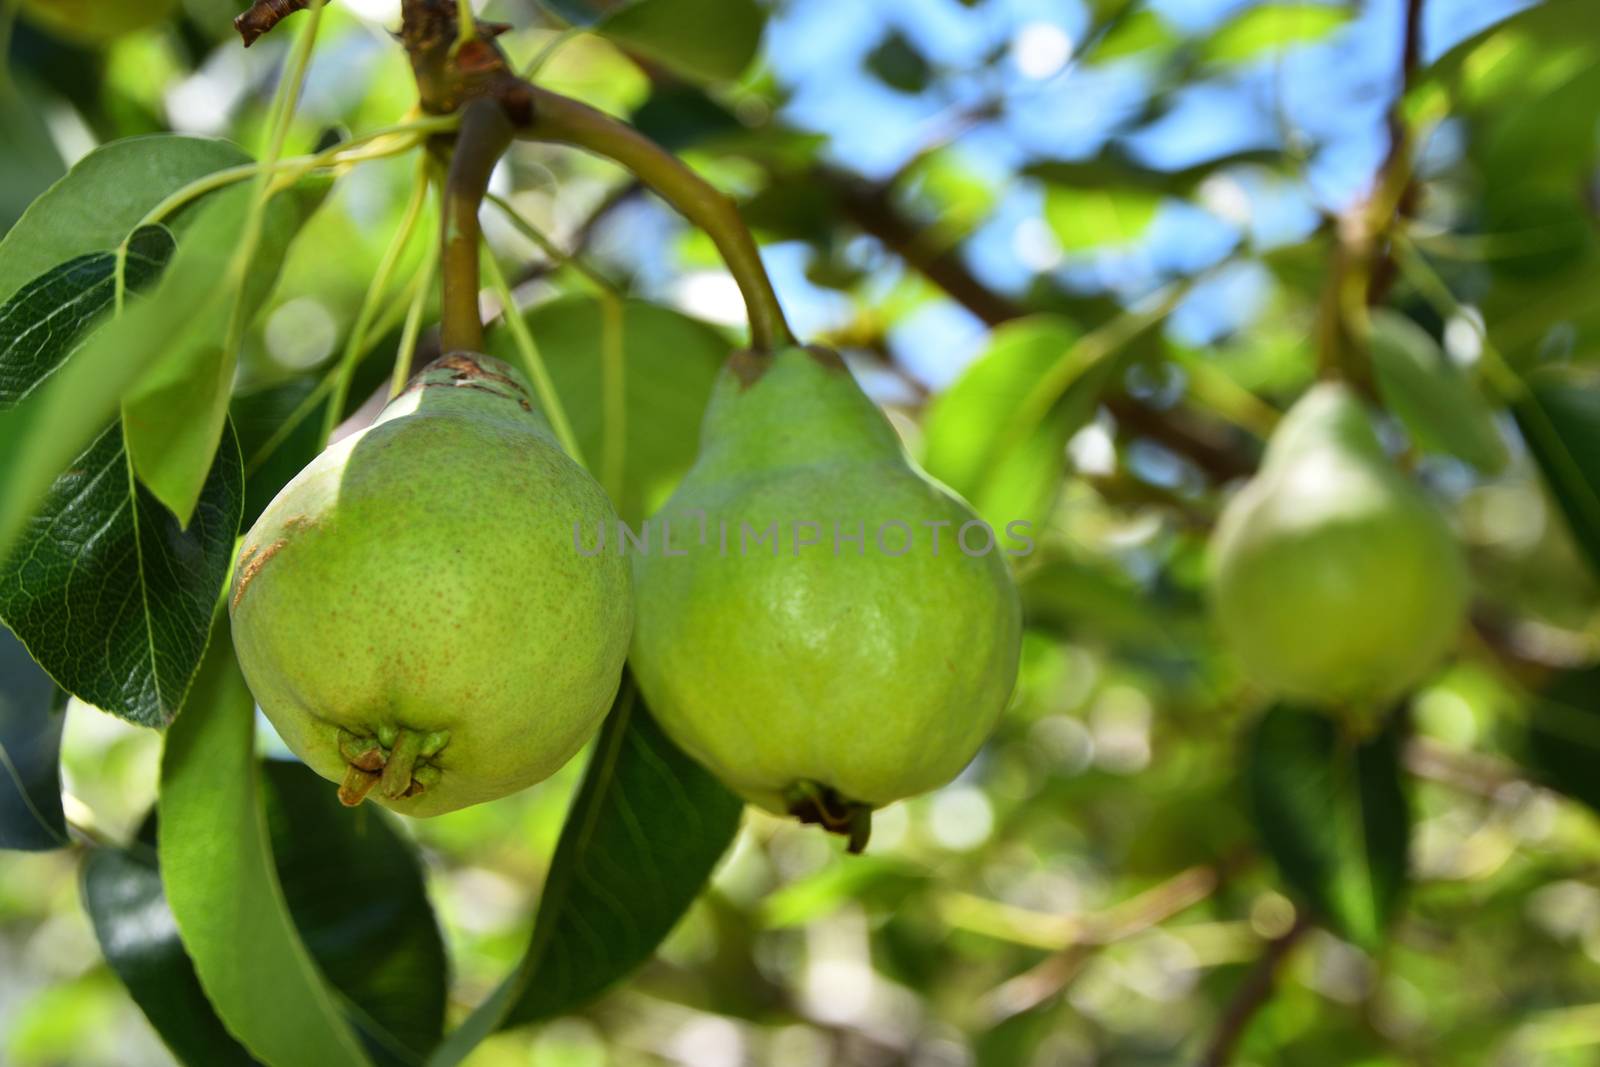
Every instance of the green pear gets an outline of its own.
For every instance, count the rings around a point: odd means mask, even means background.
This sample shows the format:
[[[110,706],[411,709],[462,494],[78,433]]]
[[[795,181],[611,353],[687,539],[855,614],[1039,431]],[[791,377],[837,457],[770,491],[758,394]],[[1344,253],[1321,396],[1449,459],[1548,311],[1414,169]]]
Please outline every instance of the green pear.
[[[1212,603],[1223,637],[1250,677],[1273,695],[1310,703],[1371,711],[1409,690],[1435,667],[1457,637],[1464,618],[1468,585],[1463,553],[1442,515],[1388,459],[1359,401],[1341,384],[1316,385],[1288,412],[1275,431],[1258,474],[1224,508],[1211,543]]]
[[[591,477],[563,453],[515,370],[487,356],[454,352],[430,364],[368,429],[328,448],[279,493],[244,539],[230,596],[233,636],[241,668],[259,705],[290,749],[320,775],[341,783],[340,798],[353,805],[367,795],[408,816],[431,816],[503,796],[543,779],[564,764],[597,729],[618,688],[634,615],[627,561],[614,556],[585,557],[575,550],[576,529],[616,521],[609,500]]]
[[[1019,658],[1021,608],[1000,549],[968,555],[959,535],[978,553],[987,530],[963,502],[910,465],[892,428],[836,355],[818,348],[791,348],[769,358],[737,354],[715,383],[696,464],[647,531],[657,539],[634,557],[638,620],[631,660],[641,690],[660,723],[676,742],[750,802],[849,834],[855,850],[864,845],[872,808],[946,784],[964,768],[993,729],[1012,692]]]

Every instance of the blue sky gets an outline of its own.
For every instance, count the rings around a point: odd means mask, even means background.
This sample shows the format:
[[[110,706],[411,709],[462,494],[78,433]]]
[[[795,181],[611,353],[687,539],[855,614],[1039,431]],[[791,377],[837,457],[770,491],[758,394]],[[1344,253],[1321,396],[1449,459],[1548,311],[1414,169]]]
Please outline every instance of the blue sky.
[[[1080,41],[1090,24],[1088,9],[1077,0],[995,0],[969,8],[955,0],[786,0],[767,31],[767,60],[792,97],[784,117],[798,126],[828,134],[834,159],[872,177],[891,175],[954,114],[998,93],[1008,101],[1004,119],[972,130],[957,143],[962,163],[1000,191],[996,209],[969,244],[968,259],[985,282],[1018,292],[1039,265],[1041,195],[1033,183],[1016,178],[1018,168],[1035,159],[1086,157],[1099,151],[1144,97],[1152,74],[1133,62],[1081,69],[1069,61],[1056,73],[1039,78],[1036,48],[1031,76],[1023,50],[1029,39]],[[1181,88],[1168,115],[1123,145],[1150,165],[1173,169],[1244,149],[1278,147],[1284,129],[1310,152],[1302,180],[1277,180],[1246,173],[1224,190],[1249,213],[1247,222],[1188,205],[1165,208],[1137,246],[1093,256],[1068,257],[1053,269],[1070,286],[1110,289],[1131,299],[1174,276],[1203,268],[1230,254],[1243,239],[1260,248],[1297,240],[1316,226],[1321,211],[1336,210],[1364,192],[1387,147],[1384,118],[1395,94],[1404,0],[1364,0],[1355,18],[1327,40]],[[985,332],[965,311],[941,301],[905,319],[892,340],[910,367],[933,384],[945,382],[978,350]],[[1239,328],[1265,299],[1265,274],[1245,266],[1194,296],[1173,323],[1178,333],[1199,341]],[[1466,36],[1527,5],[1526,0],[1428,0],[1423,35],[1424,58],[1435,57]],[[864,69],[863,58],[894,29],[913,42],[942,74],[928,91],[914,96],[887,89]],[[799,250],[776,248],[769,257],[801,328],[821,328],[839,315],[840,303],[804,284]],[[1200,35],[1252,4],[1252,0],[1152,0],[1150,6],[1173,25]],[[984,57],[998,48],[1009,54],[996,70],[984,68]]]

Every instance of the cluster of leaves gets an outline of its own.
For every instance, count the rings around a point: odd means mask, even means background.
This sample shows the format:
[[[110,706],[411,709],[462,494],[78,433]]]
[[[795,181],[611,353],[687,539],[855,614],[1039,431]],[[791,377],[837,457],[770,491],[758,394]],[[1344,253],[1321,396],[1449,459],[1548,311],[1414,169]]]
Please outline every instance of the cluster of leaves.
[[[159,804],[128,843],[82,841],[83,898],[106,959],[174,1053],[192,1063],[458,1062],[497,1029],[579,1012],[620,1044],[643,1039],[640,1018],[667,1002],[737,1020],[769,1056],[798,1021],[825,1062],[911,1060],[954,1040],[981,1063],[1173,1062],[1261,988],[1263,942],[1307,936],[1281,893],[1324,928],[1305,974],[1261,1013],[1245,1052],[1303,1063],[1469,1062],[1490,1047],[1517,1063],[1582,1063],[1581,1019],[1524,1025],[1523,1013],[1592,997],[1578,948],[1524,918],[1553,886],[1589,888],[1599,838],[1574,809],[1535,834],[1547,787],[1599,807],[1600,680],[1591,666],[1600,536],[1600,383],[1593,366],[1600,259],[1590,200],[1600,106],[1600,12],[1584,0],[1549,0],[1487,29],[1412,72],[1395,112],[1412,138],[1460,141],[1419,172],[1409,218],[1381,251],[1398,278],[1370,320],[1371,390],[1433,489],[1456,510],[1473,555],[1482,638],[1379,737],[1354,746],[1318,715],[1258,703],[1217,654],[1202,613],[1197,562],[1225,483],[1249,471],[1274,411],[1315,373],[1306,337],[1349,250],[1333,218],[1278,247],[1241,237],[1224,262],[1268,277],[1269,313],[1203,347],[1159,328],[1170,311],[1205,294],[1188,269],[1156,272],[1173,287],[1133,309],[1084,270],[1148,241],[1164,214],[1205,204],[1220,182],[1300,182],[1304,156],[1280,143],[1162,170],[1133,149],[1193,85],[1218,83],[1349,28],[1342,4],[1261,2],[1194,33],[1137,0],[1091,3],[1069,76],[1138,72],[1143,91],[1094,152],[1068,159],[1040,152],[1018,167],[1064,259],[1009,290],[984,283],[967,257],[1002,194],[955,142],[930,145],[885,180],[851,173],[816,135],[779,120],[790,89],[747,68],[765,29],[760,6],[723,0],[547,1],[552,25],[585,27],[546,66],[549,79],[615,108],[737,192],[762,238],[803,250],[808,281],[853,309],[833,340],[914,419],[920,459],[998,526],[1023,517],[1049,533],[1021,575],[1030,631],[1016,706],[976,767],[950,795],[906,805],[906,830],[878,829],[885,854],[839,863],[811,836],[756,821],[707,894],[690,906],[738,828],[739,805],[662,737],[626,685],[565,812],[547,813],[553,852],[511,864],[545,880],[525,946],[476,942],[456,967],[487,994],[473,1013],[448,1012],[446,954],[413,835],[462,870],[503,846],[505,814],[471,842],[340,807],[303,768],[257,758],[256,722],[215,609],[238,532],[388,376],[411,293],[369,292],[413,172],[383,160],[332,184],[316,169],[271,195],[245,177],[153,217],[172,195],[252,159],[224,142],[163,133],[149,87],[128,86],[122,55],[71,51],[23,26],[30,78],[70,100],[106,144],[57,177],[32,107],[7,109],[8,161],[0,283],[0,847],[61,850],[71,843],[58,769],[68,698],[165,733]],[[659,265],[600,244],[595,255],[623,291],[556,269],[554,292],[523,314],[583,449],[627,521],[645,517],[692,461],[699,417],[728,338],[643,295]],[[1034,107],[1027,94],[961,95],[963,80],[902,25],[866,49],[862,69],[900,97],[955,99],[965,130]],[[951,300],[994,329],[978,357],[932,396],[895,344],[894,328],[935,301]],[[269,324],[316,296],[340,324],[308,367],[274,359]],[[873,976],[850,1007],[810,987],[797,958],[855,974],[825,937],[867,939]],[[404,69],[380,68],[336,120],[360,129],[392,124],[406,103]],[[519,194],[559,175],[563,198],[615,179],[564,157],[518,152],[509,169]],[[227,30],[194,1],[179,35],[193,68]],[[682,943],[613,999],[593,999],[648,958],[687,909]],[[1113,454],[1091,477],[1068,477],[1069,449],[1101,438]],[[914,1026],[869,1013],[887,989],[917,992]],[[1504,534],[1507,510],[1535,510],[1552,505],[1534,540]],[[420,270],[422,241],[400,240],[395,277]],[[1459,973],[1493,970],[1506,991],[1460,989]],[[989,821],[973,843],[949,828],[976,809]],[[233,129],[253,137],[266,120],[257,101]],[[518,359],[511,332],[494,329],[490,350]],[[1446,355],[1465,330],[1477,362]],[[381,215],[376,241],[351,219]]]
[[[7,272],[23,276],[45,261],[59,263],[18,287],[0,309],[0,359],[11,513],[1,616],[6,624],[4,844],[14,848],[56,848],[69,842],[54,765],[63,723],[57,689],[142,726],[167,727],[160,805],[132,846],[94,848],[85,861],[85,900],[111,962],[171,1046],[190,1063],[252,1062],[230,1032],[267,1063],[408,1062],[439,1044],[444,1020],[445,958],[415,855],[383,818],[342,811],[325,784],[302,769],[257,760],[252,702],[238,672],[224,622],[213,622],[248,499],[265,501],[321,444],[301,380],[239,396],[211,384],[202,409],[184,407],[197,380],[214,382],[232,316],[252,317],[320,191],[288,193],[280,219],[271,215],[236,306],[195,311],[227,267],[250,213],[242,188],[203,198],[180,225],[130,227],[166,195],[240,158],[221,142],[159,136],[117,143],[86,158],[22,217],[0,249]],[[525,961],[434,1062],[456,1062],[494,1028],[549,1017],[595,994],[647,957],[696,893],[737,828],[739,804],[658,734],[628,687],[614,710],[572,811]],[[583,341],[595,306],[570,303],[541,307],[532,325],[564,350],[558,382],[597,398]],[[712,331],[645,304],[623,310],[636,350],[686,340],[711,367],[722,342]],[[81,449],[54,481],[39,478],[54,459]],[[196,429],[213,407],[222,414],[215,441]],[[160,434],[149,468],[139,462],[142,434]],[[181,513],[156,484],[192,496]],[[589,931],[624,900],[597,943]],[[129,306],[122,316],[107,314],[121,289]]]
[[[666,741],[625,684],[574,799],[525,955],[506,981],[444,1042],[448,966],[416,851],[384,816],[342,810],[325,784],[301,767],[258,759],[255,718],[218,605],[240,532],[386,373],[395,348],[352,343],[330,369],[234,390],[244,332],[275,294],[290,249],[327,198],[329,179],[307,174],[278,191],[249,156],[224,141],[160,134],[114,141],[87,156],[29,206],[0,243],[0,483],[5,485],[0,544],[4,656],[0,845],[53,850],[71,841],[56,770],[66,696],[165,734],[159,804],[127,847],[101,843],[84,856],[84,900],[107,958],[173,1051],[189,1063],[456,1063],[492,1031],[555,1016],[593,997],[647,958],[695,896],[738,827],[740,803]],[[680,314],[607,295],[545,304],[528,315],[583,440],[601,456],[601,366],[616,374],[626,407],[677,393],[691,398],[675,422],[632,423],[663,439],[635,447],[620,473],[619,500],[638,522],[646,492],[690,463],[698,413],[728,341]],[[686,41],[687,61],[717,63],[693,28],[706,22],[706,6],[650,0],[609,17],[606,30],[652,54]],[[621,320],[620,367],[595,351],[603,305]],[[747,62],[761,26],[754,8],[739,61]]]

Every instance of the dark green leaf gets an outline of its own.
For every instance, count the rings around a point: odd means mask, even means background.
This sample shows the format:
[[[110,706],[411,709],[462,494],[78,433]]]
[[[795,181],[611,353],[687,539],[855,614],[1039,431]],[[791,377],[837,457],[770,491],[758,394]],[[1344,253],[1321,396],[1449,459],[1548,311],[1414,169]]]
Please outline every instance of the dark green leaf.
[[[187,531],[130,476],[120,425],[112,425],[56,480],[21,531],[17,545],[0,568],[0,616],[62,686],[85,701],[141,724],[159,726],[171,720],[200,661],[213,602],[227,574],[243,496],[237,450],[230,433],[214,456],[197,517]],[[96,253],[77,257],[22,289],[0,309],[0,409],[12,409],[58,372],[87,328],[112,301],[113,254]],[[159,272],[173,248],[166,231],[153,226],[134,235],[125,267],[130,288],[139,289]]]
[[[547,1019],[579,1007],[646,961],[698,895],[737,830],[742,804],[707,772],[676,748],[652,721],[630,677],[625,675],[618,698],[601,732],[584,779],[563,827],[528,950],[514,972],[441,1048],[430,1062],[435,1067],[458,1063],[485,1036],[502,1027]]]
[[[318,201],[292,192],[277,195],[265,206],[261,230],[248,267],[237,286],[232,281],[233,260],[244,238],[254,190],[246,184],[211,195],[180,240],[179,263],[173,274],[188,278],[205,275],[216,298],[197,308],[194,294],[165,284],[154,299],[191,310],[183,330],[175,334],[123,402],[124,437],[132,465],[141,483],[187,527],[222,437],[237,364],[237,347],[227,345],[232,318],[248,324],[273,288],[288,248],[305,217],[303,212]]]
[[[1513,405],[1513,412],[1523,437],[1569,525],[1576,541],[1596,571],[1600,573],[1600,369],[1575,367],[1538,369],[1526,378],[1527,393]]]
[[[1499,470],[1507,459],[1505,446],[1479,393],[1448,359],[1432,336],[1405,316],[1386,309],[1373,310],[1370,353],[1382,398],[1390,410],[1402,421],[1417,446],[1426,451],[1451,454],[1490,474]]]
[[[927,88],[931,79],[931,69],[927,61],[902,33],[895,31],[883,39],[867,56],[865,61],[868,70],[890,88],[908,94],[918,94]]]
[[[1411,822],[1399,764],[1400,731],[1397,724],[1358,746],[1341,737],[1336,720],[1324,713],[1280,705],[1269,710],[1253,728],[1248,739],[1244,779],[1258,833],[1290,889],[1337,932],[1370,949],[1379,944],[1399,910],[1407,884],[1407,861]]]
[[[1531,704],[1524,746],[1524,761],[1542,783],[1600,811],[1600,776],[1595,773],[1600,763],[1600,667],[1557,674]]]
[[[746,129],[736,116],[695,85],[678,84],[657,86],[646,100],[629,118],[632,124],[663,147],[674,152],[714,141],[721,137],[745,133]]]
[[[201,346],[214,337],[218,311],[228,304],[227,286],[218,285],[220,252],[207,244],[191,241],[182,244],[152,295],[131,304],[121,315],[93,331],[87,342],[65,364],[12,408],[0,411],[0,557],[4,556],[59,474],[112,423],[129,391],[162,359]],[[227,200],[214,205],[220,213],[227,213]]]
[[[278,492],[319,453],[328,392],[326,379],[301,376],[235,394],[230,405],[230,418],[238,435],[244,465],[246,488],[242,528],[250,528]],[[392,374],[396,338],[381,340],[357,365],[340,419],[347,418]]]
[[[275,865],[294,923],[325,978],[347,999],[346,1011],[377,1063],[417,1063],[439,1042],[443,1029],[447,987],[447,962],[441,936],[425,891],[420,860],[413,845],[396,830],[393,817],[372,806],[348,809],[337,800],[336,787],[299,763],[268,761],[262,765],[263,794]]]
[[[62,176],[66,168],[39,107],[13,105],[0,108],[0,170],[0,233],[4,233],[25,211],[36,197]],[[4,283],[0,281],[0,300],[7,293]],[[3,256],[0,256],[0,274],[4,273]]]
[[[238,147],[221,140],[164,134],[114,141],[92,152],[77,163],[70,172],[36,200],[0,243],[0,299],[7,299],[30,280],[77,256],[116,247],[161,200],[189,183],[221,169],[251,162]]]
[[[0,307],[0,409],[13,408],[64,363],[114,300],[115,253],[100,251],[76,256],[26,284]],[[158,226],[142,228],[131,238],[125,264],[125,283],[130,292],[141,291],[157,278],[172,256],[175,246],[170,233]]]
[[[606,36],[672,68],[676,73],[695,81],[732,81],[750,65],[759,48],[766,17],[754,0],[640,0],[606,18],[599,30]]]
[[[181,1063],[196,1067],[248,1067],[258,1062],[227,1032],[205,996],[181,942],[164,892],[156,860],[152,820],[141,840],[126,849],[98,848],[89,851],[82,870],[82,892],[85,909],[91,918],[102,953],[161,1038]]]
[[[837,213],[840,209],[838,196],[822,184],[804,177],[778,176],[741,206],[741,213],[749,226],[776,239],[804,240],[822,244],[829,240],[838,222]]]
[[[249,528],[281,489],[318,454],[327,399],[312,399],[318,385],[313,378],[301,377],[234,396],[230,409],[231,419],[238,434],[244,463],[246,487],[241,528]]]
[[[275,866],[295,925],[326,979],[348,1000],[344,1008],[377,1064],[418,1064],[442,1033],[447,980],[444,948],[425,893],[419,857],[410,842],[393,828],[393,818],[370,807],[353,811],[337,803],[334,787],[301,765],[279,761],[262,764],[262,791]],[[255,1062],[226,1032],[200,987],[192,962],[185,953],[158,877],[154,819],[130,849],[95,849],[86,861],[83,892],[104,953],[153,1025],[184,1062],[196,1065]]]
[[[0,848],[36,851],[62,847],[69,843],[62,806],[58,764],[60,741],[65,718],[64,705],[48,675],[34,663],[18,640],[8,631],[0,627]]]
[[[141,486],[132,481],[119,429],[113,426],[55,483],[0,574],[0,619],[13,628],[62,687],[91,704],[144,726],[163,727],[172,720],[201,661],[212,608],[228,574],[243,503],[243,482],[237,442],[228,426],[214,460],[193,521],[187,530]]]
[[[659,306],[632,300],[622,302],[620,321],[607,326],[604,303],[591,297],[570,297],[535,307],[525,315],[572,425],[583,454],[598,479],[612,494],[621,517],[634,524],[654,512],[692,464],[698,447],[700,421],[716,374],[729,353],[729,341],[705,324]],[[490,353],[514,360],[514,349],[505,330],[493,332],[488,343]],[[606,436],[608,395],[622,403],[610,416],[621,423],[622,434]],[[606,356],[607,330],[620,328],[620,362]]]
[[[262,807],[262,775],[254,750],[254,702],[238,669],[225,617],[222,613],[195,685],[168,735],[161,767],[159,861],[170,907],[204,990],[231,1032],[255,1055],[273,1067],[348,1067],[370,1063],[333,990],[326,984],[296,927],[276,871]],[[342,875],[323,888],[326,893],[343,893]]]

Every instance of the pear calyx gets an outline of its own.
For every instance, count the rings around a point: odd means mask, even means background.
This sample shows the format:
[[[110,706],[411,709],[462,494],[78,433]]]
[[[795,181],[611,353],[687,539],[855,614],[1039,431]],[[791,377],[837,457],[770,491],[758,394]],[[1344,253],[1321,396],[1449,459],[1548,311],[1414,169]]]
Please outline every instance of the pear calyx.
[[[812,780],[802,780],[794,783],[784,792],[789,812],[802,823],[819,825],[828,832],[848,837],[848,853],[860,854],[864,851],[870,836],[873,805],[849,800],[830,787]]]
[[[348,766],[339,791],[339,799],[347,806],[357,806],[375,786],[382,795],[392,800],[418,796],[440,780],[440,769],[430,761],[443,750],[449,741],[449,731],[433,731],[425,734],[416,730],[385,725],[373,736],[360,736],[346,729],[339,730],[339,749]]]

